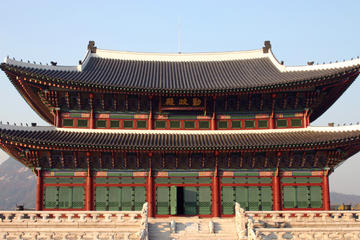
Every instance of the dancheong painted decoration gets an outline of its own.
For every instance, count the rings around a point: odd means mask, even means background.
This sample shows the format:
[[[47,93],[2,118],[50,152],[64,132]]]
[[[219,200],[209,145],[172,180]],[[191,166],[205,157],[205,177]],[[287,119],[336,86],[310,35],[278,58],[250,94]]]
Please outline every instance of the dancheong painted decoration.
[[[234,215],[234,203],[239,202],[244,209],[252,210],[330,210],[328,177],[336,167],[360,149],[360,126],[324,127],[314,127],[309,124],[323,114],[344,92],[359,75],[360,59],[331,64],[288,67],[278,62],[271,52],[270,42],[266,41],[263,49],[251,51],[189,54],[163,54],[122,52],[97,49],[94,42],[90,41],[85,59],[76,66],[65,66],[32,64],[7,58],[0,66],[18,91],[35,111],[52,126],[43,127],[34,125],[30,127],[0,125],[0,144],[3,149],[32,170],[37,176],[36,210],[140,210],[144,202],[149,202],[149,217],[163,217],[172,215],[229,216]]]

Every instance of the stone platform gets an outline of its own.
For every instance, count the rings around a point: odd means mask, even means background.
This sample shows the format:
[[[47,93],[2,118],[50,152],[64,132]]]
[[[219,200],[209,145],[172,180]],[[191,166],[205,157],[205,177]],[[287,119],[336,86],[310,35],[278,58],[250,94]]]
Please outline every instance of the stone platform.
[[[255,240],[270,239],[283,240],[287,239],[298,240],[319,239],[326,240],[330,239],[337,240],[360,240],[360,211],[244,211],[237,203],[235,208],[236,216],[229,218],[170,217],[166,218],[148,218],[146,203],[141,211],[77,211],[0,211],[0,239],[5,240],[91,240],[136,240],[195,240],[199,239],[214,240]]]

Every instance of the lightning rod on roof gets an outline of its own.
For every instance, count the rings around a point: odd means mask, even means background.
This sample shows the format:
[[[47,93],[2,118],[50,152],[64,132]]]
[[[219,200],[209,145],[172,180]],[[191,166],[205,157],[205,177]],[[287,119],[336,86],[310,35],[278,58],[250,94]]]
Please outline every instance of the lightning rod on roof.
[[[181,19],[182,18],[178,17],[178,53],[181,54]]]

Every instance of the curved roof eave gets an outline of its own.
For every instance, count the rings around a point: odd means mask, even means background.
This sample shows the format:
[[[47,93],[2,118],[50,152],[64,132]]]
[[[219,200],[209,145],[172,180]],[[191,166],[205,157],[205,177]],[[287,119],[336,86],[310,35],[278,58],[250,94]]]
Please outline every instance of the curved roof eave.
[[[28,63],[8,58],[0,65],[2,69],[17,72],[31,78],[39,78],[46,81],[47,86],[60,85],[65,88],[69,87],[86,88],[125,92],[129,91],[145,93],[166,94],[184,94],[188,93],[201,94],[223,94],[229,92],[265,91],[272,89],[297,86],[333,77],[353,71],[358,71],[360,64],[360,59],[351,60],[338,63],[301,66],[284,66],[276,59],[269,46],[269,48],[248,51],[205,53],[153,53],[127,52],[98,49],[94,51],[88,50],[83,61],[78,66],[53,66]],[[173,71],[165,75],[164,71]]]

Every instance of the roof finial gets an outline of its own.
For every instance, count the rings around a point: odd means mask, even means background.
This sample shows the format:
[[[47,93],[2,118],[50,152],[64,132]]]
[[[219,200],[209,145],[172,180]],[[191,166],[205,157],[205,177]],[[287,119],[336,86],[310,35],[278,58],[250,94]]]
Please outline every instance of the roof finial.
[[[268,53],[271,48],[271,44],[269,40],[267,40],[264,42],[263,53]]]
[[[88,50],[92,53],[96,53],[97,47],[95,45],[95,41],[89,41],[88,48]]]

